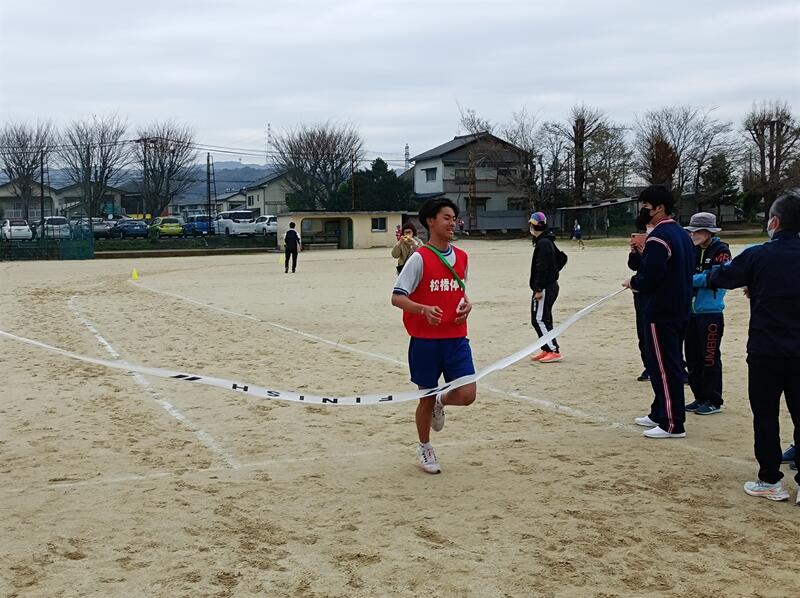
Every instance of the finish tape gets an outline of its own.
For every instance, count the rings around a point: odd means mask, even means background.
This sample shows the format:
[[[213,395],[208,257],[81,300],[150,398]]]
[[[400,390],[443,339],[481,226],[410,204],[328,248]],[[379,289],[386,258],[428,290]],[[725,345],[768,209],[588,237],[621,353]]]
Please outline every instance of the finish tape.
[[[248,383],[160,368],[156,368],[120,361],[105,360],[82,355],[0,330],[0,336],[38,347],[69,358],[91,364],[128,372],[133,372],[155,377],[207,385],[267,399],[281,400],[318,405],[372,405],[410,401],[447,391],[475,382],[493,372],[503,369],[540,349],[548,342],[560,335],[578,321],[600,306],[628,289],[623,288],[581,309],[535,342],[481,369],[474,374],[462,377],[432,389],[341,397],[312,395],[274,389]]]

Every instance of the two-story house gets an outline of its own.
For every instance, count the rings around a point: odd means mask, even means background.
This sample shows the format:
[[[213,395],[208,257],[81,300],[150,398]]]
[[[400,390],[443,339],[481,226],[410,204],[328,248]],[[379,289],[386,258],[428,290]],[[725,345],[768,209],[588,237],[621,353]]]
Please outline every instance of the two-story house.
[[[487,132],[459,136],[412,158],[414,191],[419,200],[442,196],[449,198],[458,206],[467,230],[488,231],[526,229],[530,201],[526,189],[532,173],[529,167],[529,156],[524,150]]]
[[[286,197],[291,191],[285,182],[285,172],[277,167],[272,167],[271,172],[245,187],[241,191],[246,197],[245,209],[251,210],[259,215],[278,215],[287,212]]]

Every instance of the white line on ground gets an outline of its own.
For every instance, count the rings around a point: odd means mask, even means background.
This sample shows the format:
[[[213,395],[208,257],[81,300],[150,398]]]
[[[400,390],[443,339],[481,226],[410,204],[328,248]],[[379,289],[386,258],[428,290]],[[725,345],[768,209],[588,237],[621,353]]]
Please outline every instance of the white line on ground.
[[[153,386],[139,373],[131,373],[134,381],[146,391],[165,411],[193,433],[204,446],[216,454],[228,468],[237,469],[241,464],[228,450],[224,448],[208,433],[201,429],[167,400],[163,398]],[[112,345],[101,335],[92,322],[82,315],[75,302],[76,297],[72,296],[68,301],[69,307],[78,320],[93,334],[98,341],[114,359],[121,359],[120,355]]]
[[[135,474],[112,477],[103,477],[86,480],[63,482],[54,482],[42,487],[32,487],[0,488],[0,493],[25,493],[34,490],[57,490],[62,489],[121,484],[132,482],[139,482],[170,477],[179,477],[189,474],[207,473],[212,474],[231,470],[231,468],[209,467],[207,468],[184,468],[174,471],[162,471],[143,474]],[[336,467],[341,467],[343,462],[353,464],[359,463],[356,458],[390,454],[397,454],[398,446],[387,446],[383,448],[351,452],[325,453],[312,456],[265,460],[239,464],[236,470],[259,469],[276,466],[318,462],[333,459],[342,462]],[[472,447],[483,444],[493,444],[509,442],[518,443],[520,439],[529,440],[531,436],[535,436],[537,432],[533,432],[527,436],[517,434],[501,437],[438,442],[436,446],[440,448]]]
[[[256,317],[206,303],[178,294],[152,288],[140,282],[129,281],[130,284],[157,294],[173,297],[196,305],[205,308],[236,317],[244,318],[253,321],[268,325],[277,329],[310,339],[322,343],[327,344],[341,350],[364,355],[378,359],[388,360],[401,365],[405,365],[405,363],[392,358],[366,351],[353,347],[312,334],[294,329],[277,323],[263,320]]]
[[[235,317],[241,317],[262,323],[290,333],[308,338],[333,346],[338,349],[360,354],[376,359],[404,366],[408,364],[392,357],[359,349],[283,325],[262,320],[256,317],[219,307],[188,297],[175,293],[155,289],[141,283],[129,281],[136,286],[154,293],[170,296],[193,304],[202,307],[222,312]],[[491,392],[528,402],[550,411],[563,414],[592,423],[600,423],[615,429],[620,429],[639,434],[643,431],[641,427],[632,424],[615,421],[609,418],[543,399],[532,397],[516,392],[512,392],[484,384],[484,388]],[[742,466],[752,467],[752,462],[732,457],[710,453],[707,449],[694,446],[680,440],[676,440],[671,444],[682,450],[699,453],[710,456]],[[650,440],[644,440],[648,442],[655,442]]]

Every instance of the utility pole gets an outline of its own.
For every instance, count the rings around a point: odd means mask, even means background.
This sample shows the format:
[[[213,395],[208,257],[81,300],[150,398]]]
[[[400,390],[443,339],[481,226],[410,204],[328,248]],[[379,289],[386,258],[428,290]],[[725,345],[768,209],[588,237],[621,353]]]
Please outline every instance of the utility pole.
[[[468,227],[470,231],[477,230],[478,225],[477,220],[477,208],[476,185],[475,160],[474,154],[471,150],[468,155],[468,177],[469,181],[468,186]]]
[[[206,173],[207,193],[207,201],[209,221],[208,226],[209,226],[208,233],[210,236],[211,216],[211,182],[210,178],[211,162],[211,157],[210,152],[207,155]]]
[[[40,154],[40,219],[42,230],[42,239],[44,239],[46,235],[46,230],[44,218],[45,203],[44,200],[44,150],[42,150]]]
[[[149,171],[147,155],[147,151],[148,139],[144,137],[141,141],[143,145],[143,187],[141,193],[141,217],[143,221],[146,217],[145,208],[146,210],[146,199],[148,191],[148,185]]]
[[[404,158],[405,162],[404,163],[404,170],[408,170],[410,166],[410,149],[408,143],[405,144]]]
[[[360,202],[359,187],[358,189],[357,165],[354,154],[351,154],[351,178],[352,200],[352,207],[353,211],[357,211],[361,209]]]

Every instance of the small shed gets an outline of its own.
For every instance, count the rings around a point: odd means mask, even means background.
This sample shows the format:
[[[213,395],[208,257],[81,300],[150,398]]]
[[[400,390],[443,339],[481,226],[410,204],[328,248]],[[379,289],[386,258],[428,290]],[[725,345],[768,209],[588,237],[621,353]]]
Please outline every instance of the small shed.
[[[398,225],[402,225],[404,212],[398,211],[353,211],[351,212],[291,212],[278,215],[278,224],[277,239],[279,247],[283,248],[283,237],[289,229],[289,223],[294,222],[301,237],[304,248],[322,247],[344,249],[379,247],[392,247],[396,241],[395,230]]]

